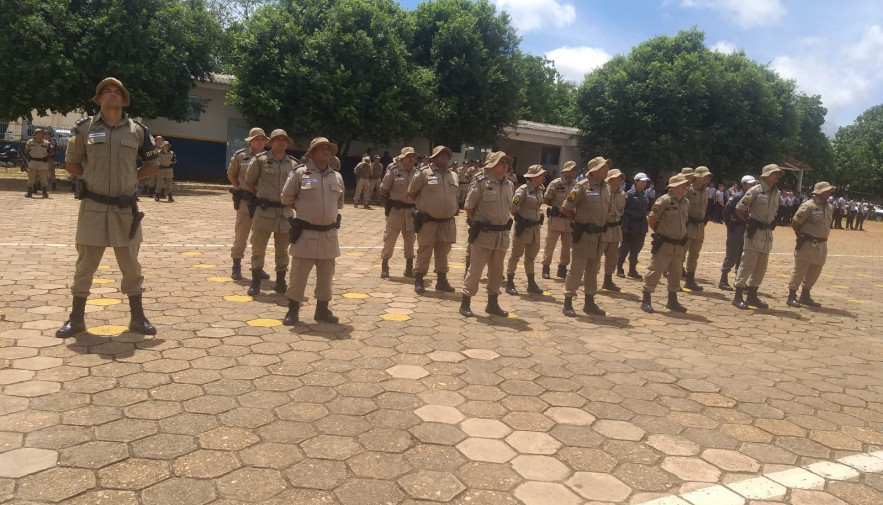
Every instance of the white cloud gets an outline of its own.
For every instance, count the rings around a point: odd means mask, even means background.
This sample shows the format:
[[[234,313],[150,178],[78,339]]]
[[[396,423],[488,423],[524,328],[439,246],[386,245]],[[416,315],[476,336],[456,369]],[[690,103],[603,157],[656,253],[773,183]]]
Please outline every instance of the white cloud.
[[[872,67],[868,70],[873,70],[879,73],[883,73],[883,29],[878,25],[874,25],[866,29],[862,39],[857,44],[846,48],[844,52],[851,61],[869,65]]]
[[[559,71],[564,79],[576,83],[580,83],[586,74],[601,66],[613,57],[602,49],[584,46],[574,47],[566,47],[566,46],[548,52],[544,56],[553,61],[557,70]]]
[[[747,29],[775,24],[787,15],[787,10],[780,0],[681,0],[681,5],[685,7],[710,9],[719,11],[728,16],[735,15],[737,24],[741,27]]]
[[[729,54],[734,52],[737,50],[737,46],[733,43],[726,41],[722,40],[715,43],[711,48],[711,50],[724,54]]]
[[[805,55],[799,57],[781,56],[774,59],[771,63],[771,67],[779,73],[782,77],[795,80],[800,90],[810,95],[820,95],[824,105],[828,110],[828,119],[838,118],[841,111],[865,100],[875,85],[869,76],[856,67],[850,67],[836,61],[830,61],[823,55]]]
[[[510,14],[514,27],[522,34],[541,29],[550,26],[561,28],[571,25],[576,20],[576,10],[573,4],[561,2],[557,0],[492,0],[500,9],[504,10]]]

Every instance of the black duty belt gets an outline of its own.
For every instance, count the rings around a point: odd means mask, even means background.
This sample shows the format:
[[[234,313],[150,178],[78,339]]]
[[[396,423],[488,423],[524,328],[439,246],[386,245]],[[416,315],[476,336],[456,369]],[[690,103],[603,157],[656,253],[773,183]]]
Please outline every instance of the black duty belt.
[[[688,216],[688,223],[691,224],[701,224],[705,223],[705,218],[698,218],[696,217]]]
[[[621,226],[622,219],[620,219],[620,220],[607,222],[604,226],[605,231],[609,229],[615,228]]]
[[[445,222],[449,221],[454,218],[452,217],[454,216],[447,218],[436,218],[424,213],[425,218],[424,219],[425,221],[432,222]]]
[[[137,193],[130,195],[121,195],[114,197],[93,192],[88,190],[83,179],[79,179],[78,185],[75,192],[75,199],[82,199],[86,198],[106,205],[115,205],[120,208],[124,208],[128,207],[132,209],[133,220],[130,227],[129,234],[130,239],[134,238],[140,223],[143,219],[145,215],[143,212],[139,212],[138,205]]]
[[[160,165],[159,168],[172,168],[172,166],[171,165],[167,166],[164,166]]]
[[[405,203],[400,200],[388,200],[390,203],[390,207],[399,209],[408,208],[415,208],[415,204],[411,203]]]
[[[31,161],[46,162],[50,159],[47,157],[39,158],[33,157],[32,156]]]
[[[280,201],[271,201],[265,198],[256,198],[256,205],[262,209],[273,208],[281,208],[285,205]]]
[[[653,238],[657,238],[663,242],[681,246],[686,245],[688,239],[686,235],[680,239],[676,239],[672,238],[656,233],[652,235]]]

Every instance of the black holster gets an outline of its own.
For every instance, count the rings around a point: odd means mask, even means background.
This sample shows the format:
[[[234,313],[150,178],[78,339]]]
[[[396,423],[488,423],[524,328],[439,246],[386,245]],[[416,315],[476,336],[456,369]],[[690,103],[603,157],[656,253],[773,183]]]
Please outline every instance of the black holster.
[[[414,218],[414,227],[415,233],[419,233],[422,228],[424,223],[427,221],[428,215],[419,211],[414,213],[413,220]]]
[[[343,215],[339,214],[338,215],[335,223],[328,225],[314,225],[304,220],[292,217],[287,218],[290,225],[289,238],[289,243],[294,244],[298,241],[304,230],[323,231],[327,231],[333,229],[339,229]]]
[[[393,200],[387,197],[383,197],[384,212],[386,217],[388,217],[393,207]]]
[[[563,217],[563,216],[560,211],[560,207],[550,206],[546,208],[546,214],[549,218],[558,217]]]
[[[572,234],[572,244],[578,244],[581,238],[584,233],[589,233],[594,234],[603,232],[605,226],[597,226],[593,224],[589,223],[581,223],[571,222]]]
[[[541,225],[544,221],[544,216],[540,214],[540,219],[536,221],[529,220],[519,215],[514,216],[515,226],[515,236],[520,237],[525,230],[530,227]]]
[[[249,215],[250,218],[253,219],[258,205],[257,198],[250,198],[247,203]]]
[[[826,239],[814,237],[808,234],[804,233],[798,233],[796,242],[795,251],[800,251],[804,244],[807,242],[819,243],[828,241]]]

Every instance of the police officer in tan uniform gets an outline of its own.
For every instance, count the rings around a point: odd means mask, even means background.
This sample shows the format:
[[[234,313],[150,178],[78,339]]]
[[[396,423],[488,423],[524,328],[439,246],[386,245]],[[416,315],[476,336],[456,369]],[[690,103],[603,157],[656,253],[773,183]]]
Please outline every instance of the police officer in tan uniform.
[[[242,280],[241,263],[252,227],[253,219],[248,204],[255,196],[247,187],[245,180],[249,164],[254,157],[264,152],[268,139],[263,129],[254,127],[250,130],[249,135],[245,140],[249,143],[248,147],[236,151],[231,158],[227,171],[227,178],[233,186],[232,192],[236,216],[234,230],[234,241],[231,250],[231,256],[233,263],[230,277],[235,280]],[[261,279],[269,279],[269,275],[262,268],[258,274]]]
[[[392,256],[399,234],[403,236],[406,267],[403,276],[408,277],[413,277],[414,247],[416,236],[414,229],[413,215],[415,206],[414,201],[408,194],[410,183],[419,172],[414,166],[417,156],[413,147],[404,147],[388,169],[381,183],[380,193],[386,198],[386,227],[384,233],[384,244],[381,254],[382,263],[381,268],[381,278],[389,278],[389,260]]]
[[[528,281],[527,292],[534,294],[542,294],[543,290],[535,282],[535,261],[540,249],[541,226],[544,220],[540,212],[544,191],[543,183],[544,177],[547,172],[541,165],[531,165],[525,175],[526,183],[517,188],[511,201],[510,210],[515,219],[515,228],[511,236],[512,248],[507,267],[507,275],[506,292],[511,295],[519,295],[514,283],[514,277],[520,258],[524,255],[524,268]]]
[[[604,262],[604,280],[602,286],[604,290],[621,293],[622,289],[615,285],[612,278],[618,263],[618,252],[622,236],[621,222],[625,206],[625,194],[620,187],[625,177],[619,169],[613,169],[608,172],[606,179],[610,193],[610,204],[605,225],[605,229],[602,235]]]
[[[173,166],[177,161],[176,155],[170,148],[170,143],[167,141],[163,141],[158,157],[160,165],[157,175],[156,174],[157,181],[155,201],[160,201],[160,199],[166,197],[166,190],[168,190],[168,202],[174,202],[172,194]]]
[[[595,304],[594,296],[597,292],[597,275],[600,269],[600,263],[603,252],[603,243],[601,237],[604,229],[610,204],[610,195],[608,186],[605,180],[610,167],[610,161],[602,157],[595,157],[587,163],[587,177],[576,185],[561,206],[561,213],[574,219],[572,226],[574,230],[571,251],[573,262],[565,280],[565,298],[563,312],[565,316],[572,317],[576,315],[572,303],[573,298],[578,293],[580,284],[584,285],[585,297],[583,312],[602,316],[607,314]]]
[[[113,247],[122,276],[120,290],[128,296],[131,315],[129,329],[145,335],[156,335],[156,329],[145,317],[142,304],[143,280],[138,254],[142,238],[140,222],[144,214],[137,211],[137,181],[148,177],[156,172],[158,165],[157,154],[148,128],[127,116],[122,109],[130,104],[129,92],[118,79],[107,77],[98,84],[93,100],[100,105],[100,112],[94,116],[79,120],[73,130],[66,153],[66,170],[79,178],[77,197],[81,200],[75,241],[78,254],[72,287],[73,307],[69,318],[56,333],[56,337],[66,338],[86,330],[84,313],[94,274],[100,263],[106,247]],[[140,156],[144,165],[137,169],[136,160]]]
[[[654,312],[651,302],[651,297],[663,273],[667,271],[668,293],[666,308],[675,312],[687,312],[685,308],[678,302],[677,294],[680,289],[681,270],[686,252],[687,234],[687,226],[690,204],[685,195],[690,179],[682,173],[671,177],[668,184],[669,191],[654,202],[647,218],[649,227],[653,232],[651,246],[651,257],[647,273],[644,278],[641,310],[650,313]]]
[[[38,128],[34,132],[34,138],[28,140],[25,146],[25,154],[29,157],[28,164],[28,185],[26,197],[33,198],[35,184],[39,182],[42,188],[42,192],[43,198],[49,198],[48,189],[49,185],[48,168],[50,145],[49,141],[44,138],[45,133],[43,129]]]
[[[354,196],[354,207],[357,208],[361,202],[365,209],[370,209],[369,204],[372,191],[372,167],[370,157],[366,155],[361,159],[363,160],[354,167],[354,174],[356,178],[356,188]]]
[[[822,305],[813,300],[810,295],[811,290],[819,277],[826,260],[827,252],[827,240],[833,218],[833,208],[827,201],[835,188],[827,182],[823,181],[816,184],[812,193],[813,197],[801,204],[790,224],[797,237],[794,255],[795,263],[789,283],[789,293],[786,305],[799,308],[803,305],[818,307]],[[797,298],[797,288],[803,286],[799,300]]]
[[[488,155],[484,166],[485,174],[477,178],[470,187],[465,204],[468,222],[470,223],[469,238],[471,245],[471,260],[463,286],[460,313],[465,317],[472,317],[471,304],[471,297],[477,293],[483,271],[487,265],[488,275],[487,289],[488,301],[484,311],[489,314],[507,317],[508,313],[499,306],[498,300],[502,280],[505,255],[509,245],[509,230],[512,224],[510,215],[514,194],[514,186],[506,176],[506,171],[513,160],[503,152],[493,152]]]
[[[250,163],[245,177],[246,187],[257,196],[252,204],[255,209],[251,235],[252,257],[252,283],[248,290],[248,295],[255,296],[260,293],[261,281],[260,271],[264,268],[266,248],[271,234],[274,238],[276,277],[274,291],[281,294],[287,291],[286,277],[289,258],[287,250],[290,226],[288,220],[293,214],[290,208],[286,207],[281,200],[282,189],[289,174],[299,165],[285,150],[294,143],[283,129],[276,129],[270,135],[269,144],[271,149],[258,154]]]
[[[709,169],[703,165],[694,169],[692,182],[687,190],[686,197],[690,203],[687,231],[686,276],[684,288],[694,291],[703,291],[702,287],[695,283],[695,275],[698,264],[699,255],[704,242],[708,194],[709,190],[707,186],[711,176]]]
[[[459,187],[459,193],[458,200],[460,208],[464,208],[466,196],[471,182],[469,175],[470,169],[471,168],[467,160],[464,160],[462,166],[458,167],[457,171]]]
[[[145,180],[145,186],[144,193],[148,196],[154,197],[158,178],[156,173]],[[157,135],[154,139],[154,144],[157,152],[161,152],[162,144],[164,143],[164,139],[161,135]]]
[[[737,205],[735,211],[746,223],[746,228],[742,260],[736,275],[733,305],[741,309],[746,309],[750,306],[764,309],[769,308],[767,304],[759,300],[757,292],[766,272],[773,241],[773,232],[779,201],[779,192],[776,185],[783,172],[776,164],[769,164],[764,167],[758,184],[749,189]],[[748,293],[743,302],[743,292]]]
[[[418,213],[415,219],[415,228],[419,219],[421,224],[416,232],[418,248],[415,270],[415,292],[421,294],[425,292],[424,277],[428,271],[430,259],[434,256],[437,279],[434,290],[446,292],[456,291],[448,282],[447,275],[449,270],[448,259],[452,246],[456,241],[456,223],[453,217],[459,212],[458,201],[459,190],[458,177],[447,167],[452,155],[451,149],[441,145],[436,147],[425,161],[429,164],[415,176],[408,187],[408,196],[414,200]]]
[[[338,151],[338,146],[322,136],[312,140],[306,156],[306,163],[296,168],[289,176],[282,190],[282,202],[297,214],[292,220],[290,253],[292,257],[290,285],[285,294],[289,301],[289,309],[282,323],[291,326],[298,321],[300,305],[306,301],[305,294],[306,285],[312,269],[316,268],[316,285],[314,293],[317,301],[314,317],[316,321],[337,323],[339,319],[328,309],[332,294],[332,281],[335,269],[335,258],[340,256],[338,233],[340,225],[340,211],[344,204],[344,185],[342,177],[329,163]]]
[[[570,263],[571,243],[572,234],[571,219],[561,214],[560,210],[563,203],[572,190],[576,182],[575,178],[579,168],[575,161],[567,161],[561,171],[561,177],[554,179],[545,191],[544,202],[547,206],[547,227],[542,270],[542,277],[547,280],[551,277],[550,268],[556,246],[560,239],[561,246],[556,277],[565,278],[567,273],[567,267]]]
[[[379,204],[380,198],[380,187],[384,172],[384,168],[380,160],[380,155],[374,155],[371,160],[370,194],[370,198],[375,205]]]

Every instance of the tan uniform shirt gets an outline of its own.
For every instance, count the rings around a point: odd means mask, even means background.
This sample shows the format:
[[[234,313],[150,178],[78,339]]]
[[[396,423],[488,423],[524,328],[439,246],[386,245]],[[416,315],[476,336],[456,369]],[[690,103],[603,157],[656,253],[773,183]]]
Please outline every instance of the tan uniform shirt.
[[[510,205],[510,212],[514,215],[519,215],[524,218],[531,221],[538,221],[540,218],[540,207],[542,203],[543,195],[543,186],[533,187],[529,182],[522,185],[516,189]]]
[[[583,224],[588,223],[598,226],[602,226],[606,223],[610,202],[609,185],[605,181],[595,182],[591,176],[576,184],[561,207],[575,211],[574,222]]]
[[[50,144],[48,140],[44,139],[39,142],[34,139],[29,139],[26,144],[26,153],[32,158],[46,158],[49,156]]]
[[[703,187],[698,190],[695,181],[688,189],[685,196],[690,202],[689,211],[689,217],[694,219],[699,219],[703,222],[696,224],[688,223],[687,232],[688,238],[695,239],[704,239],[705,226],[704,222],[707,208],[708,195],[709,191],[707,187]]]
[[[475,209],[474,220],[493,225],[504,225],[510,220],[510,209],[514,196],[514,186],[505,176],[502,182],[497,180],[491,175],[487,173],[475,180],[470,187],[464,205],[466,209]],[[506,250],[509,244],[508,230],[496,232],[481,232],[475,240],[472,245],[488,248]]]
[[[134,195],[137,190],[138,173],[137,160],[140,156],[145,166],[158,166],[157,152],[147,127],[124,115],[120,122],[114,125],[107,124],[99,113],[91,118],[79,121],[73,130],[66,153],[66,162],[82,164],[84,168],[83,179],[89,191],[107,196]],[[75,242],[82,245],[112,247],[127,247],[142,242],[140,224],[133,239],[128,238],[133,216],[131,207],[103,204],[87,198],[81,201]]]
[[[611,193],[610,198],[610,204],[607,215],[606,222],[608,227],[601,238],[605,242],[622,242],[622,229],[620,225],[625,205],[626,198],[625,194],[620,187],[616,187]]]
[[[168,152],[164,152],[160,151],[158,154],[158,159],[160,168],[171,168],[173,164],[177,161],[174,151],[170,150]]]
[[[458,176],[458,180],[460,185],[469,184],[470,180],[469,173],[470,167],[464,165],[457,170]]]
[[[413,204],[414,200],[408,193],[408,189],[412,180],[420,173],[414,166],[409,171],[402,164],[394,164],[388,170],[381,183],[381,188],[389,192],[389,199],[401,201],[404,203]]]
[[[686,236],[689,211],[691,202],[685,197],[678,201],[670,194],[665,194],[656,200],[652,206],[649,215],[657,221],[657,227],[655,232],[667,238],[675,240],[681,240]]]
[[[227,171],[228,176],[232,176],[238,180],[240,189],[248,189],[245,183],[245,179],[249,165],[255,154],[249,145],[249,147],[236,151],[231,158]]]
[[[793,222],[799,225],[798,233],[806,234],[817,239],[828,239],[831,224],[833,220],[833,208],[828,202],[815,197],[802,203],[793,217]],[[807,239],[799,250],[795,249],[795,259],[805,261],[814,264],[824,264],[827,256],[827,242],[815,242]]]
[[[383,165],[379,162],[373,162],[371,165],[371,180],[377,180],[381,179],[384,173]]]
[[[459,187],[457,175],[448,169],[441,169],[434,164],[422,169],[412,180],[408,190],[409,195],[414,199],[418,210],[428,214],[435,219],[445,219],[452,218],[459,211]]]
[[[325,171],[318,170],[310,159],[305,165],[299,167],[291,173],[284,185],[281,196],[283,204],[295,207],[297,218],[314,225],[328,225],[336,222],[338,214],[344,203],[344,183],[341,175],[329,166]],[[296,243],[291,245],[289,251],[293,257],[316,259],[331,259],[340,256],[337,229],[333,228],[326,231],[304,230]]]
[[[372,174],[371,163],[361,162],[354,167],[354,173],[357,179],[370,179]]]
[[[550,206],[560,209],[567,197],[573,189],[577,182],[574,178],[569,183],[560,177],[553,180],[545,191],[544,199],[549,200]],[[561,216],[549,218],[548,230],[552,231],[563,232],[571,232],[570,225],[572,219]]]
[[[777,213],[779,201],[777,188],[771,188],[762,178],[759,183],[748,190],[736,206],[737,210],[747,211],[749,219],[755,219],[764,223],[768,224],[773,222]],[[772,230],[766,230],[756,229],[753,238],[747,238],[747,231],[743,248],[768,253],[772,249]]]
[[[257,198],[263,198],[273,202],[281,202],[282,189],[289,175],[297,166],[297,162],[286,154],[282,160],[277,160],[270,151],[266,151],[254,157],[249,165],[246,175],[246,182],[255,185]],[[256,230],[280,233],[287,233],[290,228],[287,218],[293,216],[292,208],[284,207],[268,207],[264,209],[258,207],[255,212],[253,227]]]

